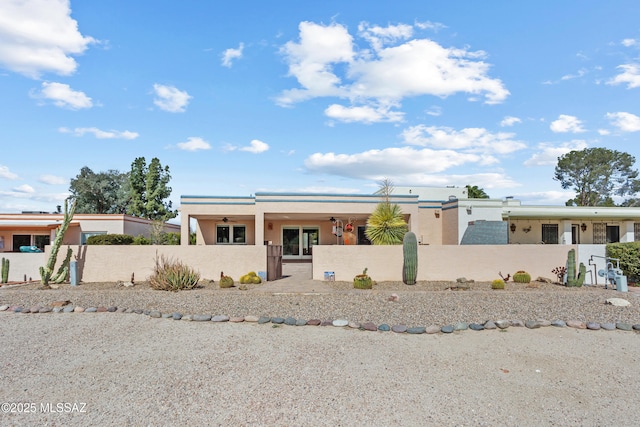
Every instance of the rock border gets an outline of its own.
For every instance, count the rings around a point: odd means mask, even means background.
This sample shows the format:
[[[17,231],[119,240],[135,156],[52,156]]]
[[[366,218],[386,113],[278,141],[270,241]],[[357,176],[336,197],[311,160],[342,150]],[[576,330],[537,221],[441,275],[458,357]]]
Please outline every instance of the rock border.
[[[391,326],[385,323],[378,325],[371,322],[361,323],[344,319],[297,319],[291,316],[283,317],[274,317],[250,315],[237,317],[222,315],[202,314],[162,313],[157,310],[149,310],[115,307],[86,307],[75,306],[65,301],[59,301],[47,306],[24,307],[19,305],[0,305],[0,312],[7,312],[27,314],[66,313],[114,313],[141,314],[154,318],[160,318],[185,321],[222,323],[226,322],[237,323],[248,323],[265,324],[269,323],[275,328],[285,325],[294,327],[301,326],[329,326],[340,329],[351,329],[365,331],[391,332],[401,334],[419,335],[424,334],[449,334],[460,331],[473,330],[471,331],[496,330],[503,331],[510,327],[520,327],[528,329],[538,329],[544,327],[564,327],[587,330],[624,331],[640,331],[640,323],[633,324],[624,322],[586,322],[575,320],[565,320],[558,319],[550,321],[544,319],[528,320],[489,320],[483,323],[467,323],[461,321],[451,325],[408,326],[400,324]]]

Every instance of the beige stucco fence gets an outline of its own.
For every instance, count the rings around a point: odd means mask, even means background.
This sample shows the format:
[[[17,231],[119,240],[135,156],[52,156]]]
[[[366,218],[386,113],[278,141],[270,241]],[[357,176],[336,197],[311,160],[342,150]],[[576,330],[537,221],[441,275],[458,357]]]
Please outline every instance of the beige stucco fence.
[[[129,281],[133,272],[137,281],[144,281],[151,275],[157,254],[182,262],[200,272],[202,278],[218,280],[222,271],[236,279],[250,271],[266,271],[267,260],[266,246],[231,246],[209,245],[187,246],[71,246],[78,261],[79,277],[82,282],[102,282]],[[605,245],[526,245],[428,246],[419,246],[418,280],[435,281],[454,281],[460,277],[481,281],[489,281],[499,277],[498,273],[511,274],[518,270],[526,270],[534,278],[540,276],[554,279],[552,268],[565,265],[569,248],[577,248],[579,261],[584,262],[588,269],[586,283],[592,283],[596,271],[604,267],[604,259],[595,258],[596,265],[589,265],[590,255],[604,256]],[[355,246],[322,245],[314,247],[313,264],[313,279],[324,280],[324,272],[334,272],[336,280],[350,281],[365,268],[375,281],[400,281],[402,276],[402,246]],[[51,247],[47,246],[44,253],[34,254],[9,253],[2,255],[11,259],[10,280],[22,280],[25,274],[35,280],[39,279],[38,267],[45,264]],[[59,253],[58,266],[66,254],[67,246],[63,246]]]
[[[604,245],[581,245],[580,247],[567,245],[467,245],[463,246],[446,245],[442,246],[418,246],[418,281],[453,281],[462,277],[479,281],[489,281],[500,278],[499,273],[512,275],[519,270],[526,270],[533,278],[542,277],[556,280],[552,270],[559,266],[565,266],[568,252],[572,248],[578,248],[578,259],[587,265],[588,271],[586,283],[594,283],[589,279],[594,275],[589,273],[588,258],[594,254],[604,256]],[[368,274],[376,281],[397,281],[402,279],[403,254],[401,246],[314,246],[313,275],[314,280],[323,280],[326,272],[333,272],[336,280],[350,280],[364,269],[368,267]],[[599,262],[599,268],[604,268],[604,260],[595,259]]]

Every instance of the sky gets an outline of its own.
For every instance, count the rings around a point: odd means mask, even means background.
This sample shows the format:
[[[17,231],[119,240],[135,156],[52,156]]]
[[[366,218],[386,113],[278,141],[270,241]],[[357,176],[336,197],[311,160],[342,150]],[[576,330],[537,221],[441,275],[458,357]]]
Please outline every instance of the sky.
[[[640,1],[474,1],[259,1],[1,0],[0,5],[0,212],[54,211],[69,194],[69,183],[86,166],[96,173],[114,170],[127,173],[136,157],[157,158],[170,169],[173,207],[178,208],[181,195],[246,196],[261,192],[292,192],[372,194],[384,178],[399,186],[478,186],[494,199],[512,196],[526,204],[562,205],[575,195],[553,179],[557,157],[574,150],[599,146],[640,156]]]

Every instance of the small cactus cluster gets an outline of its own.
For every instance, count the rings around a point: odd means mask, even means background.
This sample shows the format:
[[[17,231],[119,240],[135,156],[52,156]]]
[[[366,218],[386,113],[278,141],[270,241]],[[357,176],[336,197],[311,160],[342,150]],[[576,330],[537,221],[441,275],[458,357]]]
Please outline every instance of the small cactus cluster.
[[[575,249],[571,249],[568,253],[567,265],[566,272],[567,277],[566,282],[567,287],[580,287],[583,285],[586,274],[586,266],[582,263],[579,264],[579,270],[576,276],[576,260]]]
[[[373,283],[371,277],[367,275],[367,268],[365,268],[362,274],[355,276],[353,282],[354,288],[359,289],[372,289]]]
[[[219,284],[220,288],[230,288],[234,286],[234,280],[229,276],[225,276],[223,272],[221,272],[221,274]]]
[[[9,259],[5,259],[3,256],[2,260],[1,271],[1,280],[3,284],[8,283],[8,277],[9,273],[10,263]]]
[[[262,283],[262,279],[254,272],[252,271],[247,274],[240,277],[240,280],[239,278],[241,284],[258,284]]]
[[[531,278],[530,274],[525,271],[521,270],[514,273],[513,277],[513,281],[517,283],[527,283],[527,284],[531,282]]]
[[[502,279],[496,279],[492,281],[491,286],[492,289],[505,289],[505,281]]]
[[[403,283],[410,285],[415,285],[416,283],[418,265],[417,246],[417,238],[414,232],[408,232],[404,235],[403,242]]]

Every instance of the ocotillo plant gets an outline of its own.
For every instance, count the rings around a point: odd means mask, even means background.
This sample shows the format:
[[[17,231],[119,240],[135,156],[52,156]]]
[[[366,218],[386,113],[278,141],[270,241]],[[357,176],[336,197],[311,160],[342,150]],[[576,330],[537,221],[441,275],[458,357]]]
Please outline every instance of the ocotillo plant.
[[[411,232],[407,232],[404,236],[403,241],[403,282],[408,285],[414,285],[416,282],[418,265],[417,246],[417,239],[415,233]]]
[[[53,273],[59,250],[62,244],[64,236],[74,215],[76,204],[75,200],[71,203],[71,207],[69,209],[69,200],[67,199],[64,206],[64,218],[62,223],[57,232],[57,234],[52,246],[50,255],[46,266],[40,267],[39,271],[40,271],[42,287],[47,289],[50,288],[49,282],[60,283],[65,279],[68,273],[69,263],[72,251],[71,248],[68,249],[66,258],[54,276]]]
[[[10,263],[9,259],[5,259],[3,256],[2,260],[1,273],[1,277],[2,283],[8,283],[8,279]]]
[[[570,249],[568,255],[566,273],[567,274],[566,285],[570,287],[579,287],[583,285],[586,273],[586,268],[584,264],[580,262],[579,268],[579,272],[576,276],[576,264],[575,249]]]

